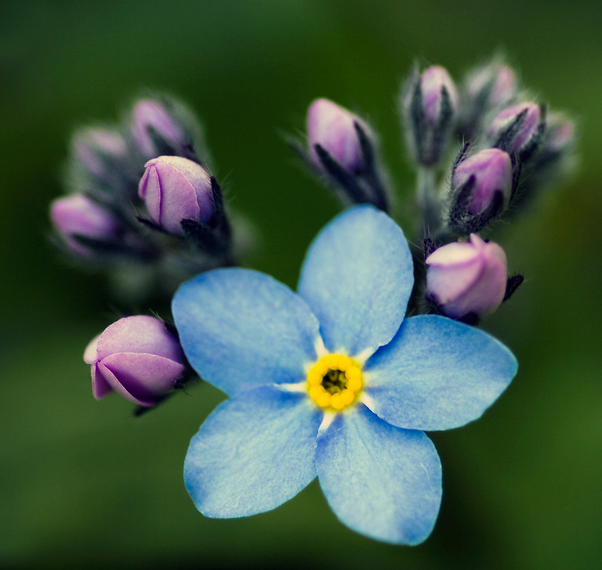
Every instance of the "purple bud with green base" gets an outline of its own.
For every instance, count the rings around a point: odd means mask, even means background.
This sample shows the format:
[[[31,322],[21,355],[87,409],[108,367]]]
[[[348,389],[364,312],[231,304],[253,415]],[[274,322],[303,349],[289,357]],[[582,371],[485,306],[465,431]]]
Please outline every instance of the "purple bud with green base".
[[[575,123],[561,113],[551,111],[546,118],[546,130],[537,151],[525,166],[521,175],[521,192],[519,198],[523,201],[527,202],[540,191],[547,187],[561,183],[567,176],[573,172],[577,164],[577,159],[575,151],[577,136]]]
[[[331,101],[323,98],[316,100],[310,105],[307,116],[307,129],[310,161],[318,170],[323,170],[323,166],[314,146],[319,145],[335,160],[342,166],[351,172],[356,173],[362,170],[363,163],[360,143],[354,123],[358,123],[367,135],[371,134],[366,124],[355,115]]]
[[[470,241],[450,243],[437,249],[426,258],[427,270],[426,284],[427,288],[426,297],[433,302],[446,315],[454,319],[462,320],[468,317],[480,319],[492,313],[498,308],[504,299],[507,281],[507,262],[505,253],[500,246],[492,242],[486,242],[475,234],[470,234]]]
[[[527,102],[513,106],[502,111],[492,120],[488,131],[488,135],[493,144],[510,153],[520,153],[532,146],[541,135],[543,118],[540,106],[534,103]]]
[[[113,240],[117,235],[120,228],[118,224],[109,212],[82,194],[75,194],[52,201],[50,215],[56,229],[60,234],[69,248],[74,254],[82,256],[90,256],[94,253],[75,239],[74,234],[101,240]]]
[[[401,99],[401,105],[405,123],[405,130],[407,145],[413,160],[421,166],[431,167],[437,164],[445,154],[457,118],[459,106],[459,96],[453,81],[446,70],[439,66],[433,66],[428,68],[421,74],[415,69],[406,82],[403,91]]]
[[[165,323],[156,318],[148,316],[134,316],[123,318],[106,328],[104,332],[90,342],[84,353],[84,361],[91,366],[93,395],[97,399],[101,399],[111,392],[116,391],[125,398],[139,405],[148,407],[156,404],[169,392],[173,389],[186,370],[186,361],[178,340],[168,330]]]
[[[456,134],[460,140],[472,141],[479,137],[484,117],[493,109],[502,108],[510,104],[516,96],[518,86],[514,71],[509,67],[496,60],[473,69],[467,76],[463,85],[463,94]]]
[[[145,202],[149,215],[153,222],[170,233],[178,234],[182,233],[181,220],[193,220],[197,222],[206,223],[212,218],[215,209],[210,175],[198,164],[185,158],[174,156],[161,156],[147,162],[145,166],[146,170],[139,184],[139,195]]]
[[[77,132],[73,140],[73,152],[78,161],[83,167],[85,171],[98,178],[103,177],[106,173],[107,168],[106,161],[109,158],[113,163],[127,159],[128,154],[128,150],[126,142],[123,136],[118,132],[114,130],[103,128],[92,128]]]
[[[466,81],[466,94],[471,101],[476,101],[482,98],[486,100],[478,102],[485,108],[492,108],[510,102],[515,95],[517,90],[517,81],[514,71],[508,66],[498,63],[492,63],[479,68],[469,75]]]
[[[473,215],[479,214],[489,207],[497,193],[502,193],[504,201],[507,205],[512,193],[513,181],[513,168],[511,159],[507,152],[495,148],[482,150],[464,159],[457,165],[452,178],[452,191],[462,186],[474,177],[470,199],[467,204],[468,212]]]
[[[560,113],[550,113],[547,118],[546,123],[546,136],[542,146],[542,151],[561,153],[572,148],[575,142],[576,136],[575,124]]]
[[[443,67],[437,66],[433,66],[428,68],[423,72],[420,80],[421,84],[423,104],[426,118],[429,123],[433,126],[437,125],[441,118],[443,94],[444,90],[447,92],[453,113],[457,113],[459,104],[459,97],[454,83],[448,73]]]
[[[144,99],[137,102],[132,112],[130,129],[132,138],[138,151],[147,159],[153,158],[161,154],[161,149],[157,147],[157,142],[153,136],[153,132],[177,151],[182,147],[188,145],[188,137],[183,127],[179,124],[162,103],[153,99]]]

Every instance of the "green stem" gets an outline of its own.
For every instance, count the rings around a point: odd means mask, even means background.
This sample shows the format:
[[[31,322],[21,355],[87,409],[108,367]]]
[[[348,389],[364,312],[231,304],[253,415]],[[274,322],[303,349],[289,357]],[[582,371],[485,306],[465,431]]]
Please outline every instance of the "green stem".
[[[436,196],[435,183],[435,169],[427,167],[419,167],[417,174],[417,187],[416,191],[417,201],[422,214],[422,220],[419,234],[422,239],[429,237],[437,233],[441,224],[440,215],[440,207]]]

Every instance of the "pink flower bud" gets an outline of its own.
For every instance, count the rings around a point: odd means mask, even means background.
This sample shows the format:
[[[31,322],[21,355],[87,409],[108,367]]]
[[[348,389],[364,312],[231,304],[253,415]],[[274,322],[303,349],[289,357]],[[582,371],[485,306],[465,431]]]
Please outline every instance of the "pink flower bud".
[[[124,138],[116,131],[104,128],[91,128],[77,133],[73,140],[73,150],[75,155],[86,171],[97,177],[101,177],[105,174],[106,166],[103,160],[103,156],[110,157],[115,159],[122,160],[126,158],[128,152],[127,145]]]
[[[512,69],[505,65],[494,63],[479,68],[468,77],[466,84],[466,91],[469,98],[474,100],[479,97],[486,88],[489,92],[486,103],[487,109],[508,103],[515,95],[517,88],[517,83],[515,75]]]
[[[84,361],[91,366],[92,385],[94,397],[100,399],[114,390],[130,401],[143,406],[151,406],[158,402],[165,394],[174,388],[174,383],[181,377],[185,370],[185,359],[178,340],[167,331],[165,323],[156,318],[148,316],[134,316],[123,318],[109,326],[105,331],[90,342],[84,353]]]
[[[369,137],[370,131],[364,122],[350,112],[327,99],[317,99],[309,107],[307,118],[307,126],[310,161],[322,171],[322,165],[314,147],[317,143],[322,147],[342,166],[353,173],[362,170],[362,154],[357,133],[354,126],[355,121],[359,124]]]
[[[428,67],[422,74],[421,79],[421,85],[424,111],[428,122],[433,126],[437,125],[440,119],[443,87],[447,91],[453,112],[457,114],[459,103],[459,97],[454,83],[448,73],[443,67],[437,66]]]
[[[473,314],[481,318],[495,311],[503,301],[506,290],[507,278],[507,262],[505,253],[500,246],[492,242],[487,243],[475,234],[470,234],[470,242],[457,242],[448,244],[436,250],[427,257],[427,296],[432,298],[447,316],[457,319]]]
[[[161,137],[177,150],[188,143],[186,134],[182,126],[178,124],[166,109],[159,101],[150,99],[145,99],[137,102],[133,110],[132,116],[131,133],[136,146],[143,156],[148,159],[156,157],[160,154],[150,133],[149,128],[154,129],[160,137]]]
[[[108,212],[82,194],[75,194],[52,201],[50,215],[56,229],[61,235],[73,253],[83,256],[93,255],[90,250],[73,238],[73,234],[78,234],[87,237],[108,240],[115,238],[119,228],[118,224]]]
[[[532,139],[537,132],[541,122],[541,111],[539,105],[532,103],[521,103],[500,112],[493,120],[488,131],[488,135],[493,142],[506,133],[509,135],[505,145],[505,150],[510,153],[522,151]],[[509,133],[508,131],[517,120],[521,114],[525,114],[523,120],[518,124],[515,132]]]
[[[474,175],[474,185],[468,207],[468,213],[475,215],[481,213],[491,204],[497,192],[502,192],[505,204],[509,201],[512,191],[513,174],[510,156],[500,149],[492,148],[479,151],[463,160],[456,168],[452,180],[452,190],[465,184]]]
[[[144,200],[151,219],[157,224],[172,233],[181,233],[181,220],[189,219],[205,223],[212,217],[214,210],[210,175],[198,164],[185,158],[174,156],[161,156],[147,162],[145,166],[146,170],[139,184],[139,196]]]

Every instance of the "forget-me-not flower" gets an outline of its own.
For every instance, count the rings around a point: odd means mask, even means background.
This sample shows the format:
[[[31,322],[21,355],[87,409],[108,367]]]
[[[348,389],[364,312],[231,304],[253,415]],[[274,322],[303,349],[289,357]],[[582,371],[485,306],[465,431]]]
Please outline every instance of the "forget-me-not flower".
[[[434,445],[423,431],[456,428],[478,418],[507,386],[517,371],[516,359],[504,345],[482,331],[441,316],[404,317],[414,281],[411,253],[401,230],[387,215],[369,206],[359,206],[342,213],[320,233],[309,250],[301,273],[298,294],[266,275],[246,269],[230,268],[207,272],[184,284],[174,297],[173,312],[183,348],[196,372],[230,396],[209,416],[191,442],[185,462],[185,482],[192,499],[204,515],[217,518],[243,517],[271,510],[295,496],[317,476],[325,496],[338,518],[353,530],[379,540],[408,545],[421,543],[431,533],[441,504],[441,464]]]

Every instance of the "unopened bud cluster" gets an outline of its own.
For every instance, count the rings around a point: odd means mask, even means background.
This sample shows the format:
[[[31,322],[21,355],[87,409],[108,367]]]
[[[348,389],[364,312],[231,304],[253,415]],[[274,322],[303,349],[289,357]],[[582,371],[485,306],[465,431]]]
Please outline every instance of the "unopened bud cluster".
[[[493,311],[514,292],[523,279],[520,275],[508,276],[506,255],[499,245],[482,239],[478,234],[491,229],[492,223],[519,210],[523,199],[538,192],[553,175],[560,176],[568,171],[574,145],[574,125],[560,114],[548,113],[545,106],[537,102],[518,84],[516,73],[498,58],[468,72],[458,91],[458,99],[448,95],[457,93],[452,80],[437,67],[429,68],[420,75],[413,72],[402,96],[402,101],[409,152],[419,172],[418,196],[423,213],[422,233],[425,240],[425,297],[433,309],[452,318],[475,324]],[[439,105],[439,126],[451,121],[452,125],[433,134],[426,126],[435,124],[428,120],[430,99],[424,95],[427,74],[437,75],[441,101],[450,100],[449,110],[443,116]]]
[[[71,142],[67,184],[70,194],[53,202],[50,214],[56,233],[55,243],[82,264],[107,271],[114,276],[127,275],[131,282],[133,275],[152,276],[156,284],[146,287],[170,295],[182,279],[213,267],[233,264],[233,258],[230,222],[226,214],[220,186],[210,172],[199,125],[186,107],[174,99],[164,96],[149,96],[136,100],[119,124],[85,128],[76,132]]]
[[[540,192],[543,187],[564,177],[574,164],[575,126],[561,113],[551,112],[520,85],[516,72],[498,56],[466,72],[463,82],[456,84],[449,72],[441,66],[414,67],[402,87],[399,103],[408,155],[417,172],[416,200],[421,211],[420,232],[425,244],[423,275],[425,279],[422,289],[430,309],[456,319],[474,324],[491,313],[516,290],[523,280],[521,275],[508,276],[506,256],[501,247],[478,235],[491,230],[495,222],[517,212],[526,200]],[[376,131],[366,120],[323,97],[312,102],[307,113],[307,143],[290,142],[310,168],[347,204],[370,203],[387,212],[391,209],[391,190],[378,148]],[[412,310],[423,310],[417,300]]]
[[[132,301],[137,305],[148,298],[168,301],[181,282],[200,272],[235,263],[230,220],[226,214],[221,188],[210,172],[206,150],[202,144],[200,128],[191,113],[179,101],[163,96],[149,96],[136,100],[119,124],[88,127],[76,132],[71,142],[67,184],[69,193],[51,203],[50,216],[55,229],[54,243],[81,265],[107,272],[121,289],[122,299]],[[143,408],[154,406],[183,384],[192,375],[172,326],[154,317],[138,315],[120,319],[111,325],[87,347],[84,358],[92,370],[93,393],[99,399],[113,390]]]

